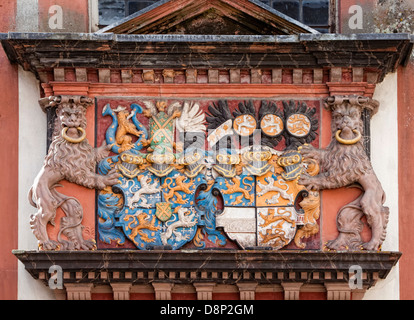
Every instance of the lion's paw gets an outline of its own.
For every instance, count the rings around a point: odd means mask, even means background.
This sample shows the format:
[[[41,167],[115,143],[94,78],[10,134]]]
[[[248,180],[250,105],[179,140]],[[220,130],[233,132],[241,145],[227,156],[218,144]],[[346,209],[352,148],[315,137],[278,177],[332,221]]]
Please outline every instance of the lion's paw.
[[[60,246],[58,242],[51,240],[47,240],[40,243],[39,242],[39,247],[43,250],[59,250],[60,248]]]
[[[364,250],[371,251],[375,251],[379,250],[380,244],[375,241],[370,241],[366,243],[364,243],[363,242],[362,247]]]
[[[96,248],[96,244],[95,240],[91,239],[89,240],[83,240],[80,245],[81,247],[81,249],[86,250],[95,250]]]

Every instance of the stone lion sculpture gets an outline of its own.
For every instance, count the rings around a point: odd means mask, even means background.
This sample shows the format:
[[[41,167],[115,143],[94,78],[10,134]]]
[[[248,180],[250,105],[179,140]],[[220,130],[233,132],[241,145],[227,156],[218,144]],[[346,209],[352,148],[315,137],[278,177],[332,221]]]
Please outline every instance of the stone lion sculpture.
[[[56,106],[56,120],[51,144],[43,166],[35,179],[34,183],[29,192],[29,202],[39,210],[30,218],[31,229],[38,240],[39,248],[46,250],[55,250],[59,249],[68,250],[80,249],[89,250],[95,247],[95,240],[83,240],[82,230],[83,208],[77,199],[59,193],[55,188],[60,187],[59,182],[65,180],[92,189],[101,189],[118,183],[118,175],[113,169],[105,176],[99,175],[95,173],[96,164],[101,160],[109,155],[110,146],[105,145],[95,149],[90,146],[86,138],[86,109],[94,100],[78,96],[60,96],[49,98],[50,106]],[[54,227],[55,223],[56,210],[60,207],[66,216],[61,219],[60,228],[58,235],[58,242],[49,239],[47,231],[47,224],[51,223]],[[62,235],[66,236],[67,240],[63,239]]]
[[[361,115],[364,109],[370,110],[372,115],[376,112],[379,105],[377,101],[365,97],[349,96],[337,96],[326,99],[325,107],[332,111],[332,141],[326,149],[316,149],[308,144],[302,148],[301,152],[304,157],[315,159],[320,165],[320,172],[317,176],[302,175],[299,182],[311,190],[333,189],[342,187],[353,186],[361,188],[363,192],[357,199],[340,209],[337,216],[337,226],[340,235],[334,240],[327,242],[327,248],[337,250],[356,250],[360,249],[373,250],[378,250],[385,239],[389,213],[389,208],[384,206],[385,194],[364,149],[362,136],[363,132],[363,123]],[[361,220],[364,214],[372,231],[371,241],[363,243],[360,234],[364,225]]]

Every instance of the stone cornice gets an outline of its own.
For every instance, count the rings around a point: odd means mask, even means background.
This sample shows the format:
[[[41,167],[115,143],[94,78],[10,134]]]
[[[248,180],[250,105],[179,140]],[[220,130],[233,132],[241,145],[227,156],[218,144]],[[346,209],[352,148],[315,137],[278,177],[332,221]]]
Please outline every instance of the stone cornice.
[[[372,34],[350,35],[324,34],[306,34],[283,36],[261,35],[140,35],[41,33],[1,33],[0,39],[10,61],[17,63],[36,74],[40,78],[39,73],[52,68],[105,68],[125,70],[133,68],[164,69],[202,69],[229,69],[233,68],[262,69],[288,68],[297,69],[305,68],[309,69],[343,67],[371,68],[377,70],[379,83],[390,72],[394,72],[398,66],[407,62],[411,53],[414,39],[408,34]]]
[[[401,256],[401,252],[355,252],[285,251],[249,250],[245,251],[235,250],[206,250],[202,251],[192,250],[169,251],[101,250],[91,252],[81,251],[30,251],[14,250],[13,254],[23,263],[27,271],[36,279],[42,279],[46,284],[50,277],[49,269],[53,264],[62,267],[64,283],[81,283],[106,284],[116,282],[144,284],[156,281],[178,283],[212,282],[216,283],[233,284],[240,282],[255,282],[259,284],[279,284],[289,282],[298,282],[310,284],[342,283],[347,284],[349,280],[349,270],[351,266],[361,266],[363,285],[368,288],[372,286],[380,279],[385,279],[392,268],[397,262]]]

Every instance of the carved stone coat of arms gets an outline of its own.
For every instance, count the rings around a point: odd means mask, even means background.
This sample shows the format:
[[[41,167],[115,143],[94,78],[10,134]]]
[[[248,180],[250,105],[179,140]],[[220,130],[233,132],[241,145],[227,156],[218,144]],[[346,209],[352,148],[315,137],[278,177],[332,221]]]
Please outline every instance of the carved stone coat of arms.
[[[134,99],[101,101],[97,98],[97,142],[102,147],[92,148],[86,138],[86,109],[94,100],[85,97],[60,96],[47,98],[44,102],[57,109],[51,145],[43,167],[29,193],[29,202],[39,210],[31,218],[31,226],[41,248],[45,250],[96,249],[96,239],[84,239],[82,232],[83,207],[78,199],[64,195],[56,190],[62,179],[97,191],[97,243],[120,247],[135,247],[141,250],[195,248],[283,249],[317,249],[321,247],[319,231],[320,203],[320,190],[354,186],[362,190],[362,195],[339,210],[337,220],[338,238],[326,243],[326,248],[336,250],[378,250],[385,239],[389,213],[389,209],[384,206],[385,195],[364,150],[362,112],[368,112],[373,116],[379,105],[372,99],[354,96],[338,96],[325,99],[325,107],[332,112],[332,141],[326,149],[319,149],[319,125],[320,101],[222,100],[146,100]],[[62,209],[65,215],[60,222],[56,240],[50,238],[46,228],[49,223],[54,226],[57,208]],[[360,235],[363,215],[372,230],[372,239],[364,244]]]
[[[241,248],[256,247],[283,248],[293,241],[300,249],[307,246],[301,239],[318,234],[319,202],[319,192],[311,192],[297,182],[303,172],[314,176],[320,171],[317,162],[303,157],[300,151],[302,145],[313,142],[317,136],[318,124],[315,107],[308,107],[305,102],[282,101],[279,106],[276,102],[262,101],[161,101],[146,100],[132,103],[127,107],[108,104],[103,107],[102,116],[111,118],[111,123],[105,134],[106,143],[111,146],[113,154],[100,162],[99,173],[105,175],[114,169],[121,173],[118,184],[104,189],[98,194],[99,236],[101,241],[123,245],[128,238],[139,249],[146,250],[159,247],[177,249],[187,245],[203,248],[208,243],[225,247],[231,241]],[[284,138],[283,148],[276,148]]]

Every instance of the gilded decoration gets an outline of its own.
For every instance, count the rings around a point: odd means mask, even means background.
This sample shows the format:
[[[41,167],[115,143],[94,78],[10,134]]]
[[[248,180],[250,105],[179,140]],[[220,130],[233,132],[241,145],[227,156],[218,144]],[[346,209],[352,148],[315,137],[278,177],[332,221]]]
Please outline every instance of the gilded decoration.
[[[102,116],[112,118],[105,136],[107,143],[116,142],[112,147],[113,154],[99,163],[99,173],[105,174],[115,168],[121,174],[118,184],[98,194],[99,240],[108,244],[115,243],[121,247],[130,239],[138,249],[167,248],[178,249],[184,247],[204,248],[208,246],[223,247],[234,245],[241,248],[256,247],[279,249],[285,247],[295,239],[300,248],[306,248],[306,239],[318,233],[319,203],[319,193],[312,193],[312,206],[304,200],[311,192],[297,182],[303,171],[310,175],[318,174],[318,165],[313,160],[302,157],[300,150],[303,144],[313,142],[317,136],[318,124],[316,107],[310,108],[303,102],[285,101],[279,102],[265,101],[178,101],[145,100],[131,103],[128,109],[107,103],[102,110]],[[119,110],[126,113],[122,116],[128,121],[123,127],[136,126],[136,130],[122,131],[129,136],[121,141],[128,141],[128,150],[124,150],[116,137],[119,130]],[[278,148],[284,137],[289,139],[290,144]],[[144,128],[145,118],[149,124]],[[298,234],[299,229],[307,230]]]
[[[385,196],[363,148],[363,126],[361,115],[364,108],[374,114],[378,106],[374,100],[356,96],[327,98],[325,105],[332,113],[332,143],[325,149],[319,149],[319,103],[301,101],[239,100],[196,101],[140,100],[97,102],[98,126],[100,148],[92,149],[86,138],[86,109],[93,101],[84,97],[61,96],[48,99],[44,103],[58,107],[52,142],[45,164],[30,192],[30,201],[39,211],[32,216],[31,225],[41,248],[47,250],[97,248],[94,239],[86,240],[82,236],[82,208],[78,200],[58,193],[59,181],[64,179],[83,186],[97,190],[97,226],[99,243],[122,248],[134,246],[140,250],[221,247],[281,249],[313,249],[311,242],[319,242],[320,192],[325,189],[356,185],[364,191],[362,195],[339,211],[337,220],[339,236],[325,245],[328,249],[377,250],[384,241],[389,208],[383,206]],[[46,228],[47,223],[54,225],[54,217],[59,206],[66,215],[61,222],[57,241],[49,239]],[[372,239],[367,243],[361,243],[362,215],[367,216],[367,220],[372,229]]]

